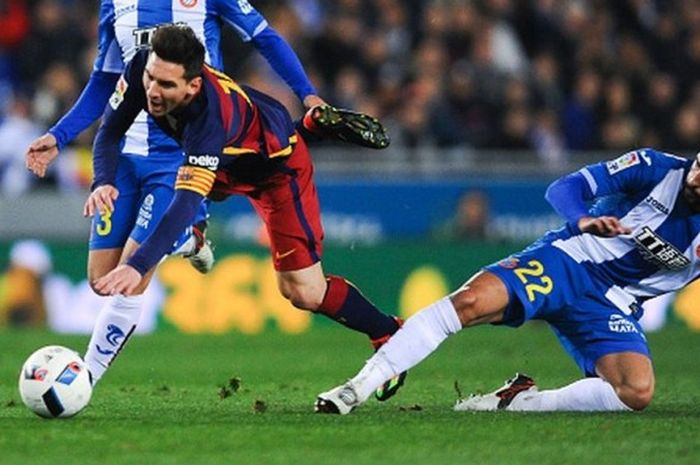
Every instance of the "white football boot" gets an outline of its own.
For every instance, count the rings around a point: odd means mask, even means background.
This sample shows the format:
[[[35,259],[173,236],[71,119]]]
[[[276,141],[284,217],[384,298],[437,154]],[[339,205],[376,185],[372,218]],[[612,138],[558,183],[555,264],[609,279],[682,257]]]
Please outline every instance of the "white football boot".
[[[505,382],[504,386],[491,393],[480,395],[471,395],[467,398],[458,400],[453,409],[456,411],[486,411],[507,410],[516,396],[539,392],[533,379],[523,374],[517,373],[514,377]]]
[[[191,253],[183,255],[183,257],[188,259],[193,267],[200,273],[205,274],[209,272],[213,268],[215,260],[212,247],[210,241],[206,239],[206,234],[207,222],[203,221],[192,226],[192,234],[191,239],[194,239],[193,249]]]
[[[318,413],[337,414],[344,415],[348,414],[361,403],[353,385],[350,381],[344,384],[318,395],[314,407],[314,411]]]

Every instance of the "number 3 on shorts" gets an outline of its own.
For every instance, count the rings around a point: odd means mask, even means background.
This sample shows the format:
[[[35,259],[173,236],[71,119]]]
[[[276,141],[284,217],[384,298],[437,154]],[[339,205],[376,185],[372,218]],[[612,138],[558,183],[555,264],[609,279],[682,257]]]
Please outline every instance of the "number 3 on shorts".
[[[112,228],[112,223],[111,219],[112,213],[108,212],[100,215],[101,222],[96,225],[96,231],[99,236],[106,236],[111,232]]]
[[[525,286],[529,302],[534,302],[536,298],[535,293],[540,293],[546,295],[552,291],[553,287],[553,282],[551,278],[544,274],[544,267],[540,261],[536,260],[531,260],[527,263],[528,267],[520,267],[513,270],[516,275]]]

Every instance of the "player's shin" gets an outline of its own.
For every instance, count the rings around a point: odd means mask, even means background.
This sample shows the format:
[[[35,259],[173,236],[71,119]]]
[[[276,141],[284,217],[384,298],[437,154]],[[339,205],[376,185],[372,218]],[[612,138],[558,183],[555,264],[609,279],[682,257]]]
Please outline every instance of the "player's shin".
[[[140,318],[143,299],[143,295],[127,296],[118,295],[108,299],[98,315],[84,359],[91,374],[93,385],[97,383],[124,346],[133,332]]]
[[[395,333],[399,327],[399,323],[392,317],[381,312],[368,300],[364,297],[356,287],[341,277],[337,276],[328,276],[326,293],[322,302],[317,311],[340,323],[349,328],[364,333],[373,341]]]
[[[448,336],[457,332],[462,328],[461,324],[450,298],[446,297],[425,308],[407,320],[399,331],[394,334],[377,352],[366,364],[362,370],[351,380],[361,401],[365,400],[380,386],[387,380],[411,368],[419,363],[434,351]]]
[[[617,395],[612,385],[600,378],[585,378],[558,389],[535,392],[525,392],[515,397],[507,409],[511,411],[628,411],[632,409],[624,404]]]

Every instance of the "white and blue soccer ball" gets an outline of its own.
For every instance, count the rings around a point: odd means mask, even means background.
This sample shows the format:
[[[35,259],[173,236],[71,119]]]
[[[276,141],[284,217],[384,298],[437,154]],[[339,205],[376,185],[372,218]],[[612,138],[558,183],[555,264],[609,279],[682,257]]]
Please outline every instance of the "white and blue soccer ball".
[[[67,418],[75,415],[88,405],[92,392],[91,380],[86,365],[78,353],[65,347],[54,345],[50,345],[39,349],[30,355],[23,366],[19,378],[19,390],[22,401],[28,408],[41,417],[50,418]]]

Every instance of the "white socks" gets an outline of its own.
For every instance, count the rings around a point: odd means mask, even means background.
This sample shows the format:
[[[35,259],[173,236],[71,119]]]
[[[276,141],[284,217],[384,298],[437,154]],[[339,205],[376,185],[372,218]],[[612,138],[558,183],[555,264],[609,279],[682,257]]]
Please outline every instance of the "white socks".
[[[620,400],[612,386],[601,378],[584,378],[559,389],[520,393],[513,400],[506,410],[511,411],[627,411],[632,410]]]
[[[366,400],[374,391],[386,381],[418,364],[436,349],[448,336],[457,332],[463,328],[449,297],[445,297],[422,310],[407,320],[404,324],[366,363],[364,367],[351,381],[361,402]]]
[[[92,375],[93,385],[97,383],[132,334],[140,318],[143,296],[139,295],[133,296],[124,296],[118,295],[108,299],[97,318],[85,357],[86,364]]]

